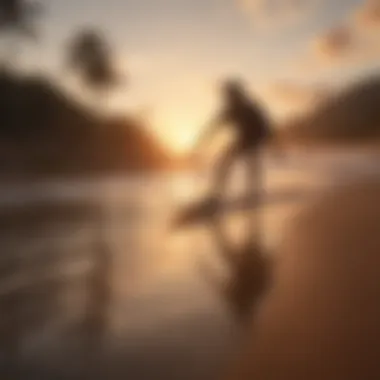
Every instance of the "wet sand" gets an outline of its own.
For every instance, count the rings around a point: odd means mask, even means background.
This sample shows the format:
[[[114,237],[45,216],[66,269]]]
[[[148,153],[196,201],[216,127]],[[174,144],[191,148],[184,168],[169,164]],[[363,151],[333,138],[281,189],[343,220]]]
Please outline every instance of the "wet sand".
[[[285,380],[289,379],[326,380],[380,379],[380,365],[378,360],[380,353],[380,255],[380,181],[375,181],[345,187],[335,191],[301,212],[288,227],[278,251],[279,259],[275,268],[273,284],[265,299],[243,351],[239,355],[238,363],[228,379],[250,379]]]

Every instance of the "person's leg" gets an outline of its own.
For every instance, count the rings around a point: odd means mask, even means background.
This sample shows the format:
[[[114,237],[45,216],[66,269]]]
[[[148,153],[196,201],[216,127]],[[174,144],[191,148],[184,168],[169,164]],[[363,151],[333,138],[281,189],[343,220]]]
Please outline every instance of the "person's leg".
[[[230,170],[235,160],[240,154],[240,146],[234,145],[227,150],[221,158],[217,164],[215,171],[215,176],[213,180],[212,197],[219,198],[223,195]]]
[[[250,214],[249,223],[251,242],[259,246],[261,245],[263,238],[263,222],[262,213],[260,208],[262,203],[262,197],[264,189],[264,180],[262,164],[262,159],[258,147],[254,147],[246,150],[244,155],[244,159],[246,166],[246,191],[250,198],[253,199],[254,209]]]

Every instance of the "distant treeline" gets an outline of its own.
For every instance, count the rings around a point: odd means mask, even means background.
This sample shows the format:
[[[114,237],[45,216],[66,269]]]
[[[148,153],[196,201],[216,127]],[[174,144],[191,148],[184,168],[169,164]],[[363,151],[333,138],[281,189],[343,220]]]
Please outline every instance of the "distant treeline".
[[[280,130],[279,137],[285,141],[291,143],[332,145],[363,144],[374,144],[378,145],[380,142],[380,77],[372,77],[358,83],[344,90],[340,93],[323,101],[316,109],[306,116],[286,123]]]
[[[67,95],[54,84],[42,77],[15,74],[4,70],[0,75],[0,176],[27,175],[49,175],[60,174],[69,175],[92,174],[119,171],[141,171],[167,169],[172,169],[180,165],[168,153],[146,130],[139,120],[127,117],[116,119],[97,116],[86,107]]]

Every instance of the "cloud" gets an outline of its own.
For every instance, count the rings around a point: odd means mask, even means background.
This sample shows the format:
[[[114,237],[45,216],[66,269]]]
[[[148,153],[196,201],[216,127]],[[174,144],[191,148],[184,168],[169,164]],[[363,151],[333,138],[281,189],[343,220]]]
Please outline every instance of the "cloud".
[[[312,49],[315,55],[320,58],[329,60],[339,58],[350,53],[357,43],[357,39],[355,34],[351,28],[345,25],[332,28],[320,36],[319,36],[312,41]]]
[[[342,19],[339,24],[322,31],[320,34],[312,38],[308,45],[307,49],[294,63],[295,68],[309,73],[324,69],[339,68],[343,66],[358,66],[370,64],[380,59],[380,0],[367,0],[346,14]]]
[[[235,0],[239,9],[252,20],[254,27],[276,27],[290,25],[303,19],[310,14],[321,4],[321,0],[244,0]]]
[[[364,28],[380,28],[380,0],[367,0],[364,4],[356,9],[353,15],[353,20],[356,24],[357,27]]]

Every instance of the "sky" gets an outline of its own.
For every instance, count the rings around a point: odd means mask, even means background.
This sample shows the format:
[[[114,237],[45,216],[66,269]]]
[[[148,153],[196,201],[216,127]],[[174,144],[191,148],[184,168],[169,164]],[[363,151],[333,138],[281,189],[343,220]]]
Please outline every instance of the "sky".
[[[121,87],[110,97],[108,107],[114,110],[138,112],[150,120],[150,127],[169,147],[179,151],[189,149],[203,126],[218,108],[218,83],[226,77],[238,77],[245,81],[252,94],[261,100],[274,119],[281,120],[307,110],[334,90],[380,69],[380,0],[106,0],[46,0],[47,9],[41,23],[41,39],[36,47],[31,45],[27,48],[28,65],[48,72],[64,85],[80,93],[82,90],[63,68],[63,50],[73,33],[83,27],[96,27],[105,32],[115,49],[117,68],[128,76],[127,84]]]

